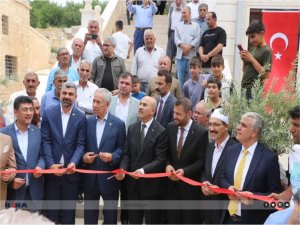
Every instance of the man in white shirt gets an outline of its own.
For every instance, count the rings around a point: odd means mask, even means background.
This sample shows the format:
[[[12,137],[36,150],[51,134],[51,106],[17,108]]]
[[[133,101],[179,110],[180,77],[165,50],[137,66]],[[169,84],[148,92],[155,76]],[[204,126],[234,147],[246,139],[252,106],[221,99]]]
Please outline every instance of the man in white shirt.
[[[8,125],[14,122],[14,109],[13,104],[15,99],[19,96],[23,95],[31,97],[37,97],[38,100],[41,101],[41,95],[40,97],[37,93],[37,89],[40,83],[38,76],[35,72],[27,72],[24,77],[23,84],[25,88],[25,90],[12,93],[10,96],[9,101],[9,103],[7,107],[6,121],[6,125]]]
[[[199,0],[192,0],[191,2],[186,5],[189,6],[191,9],[191,18],[193,19],[198,18],[199,14],[198,13],[198,9],[200,4]]]
[[[73,52],[71,56],[70,57],[70,63],[69,63],[71,67],[74,67],[77,71],[77,69],[82,58],[82,56],[84,48],[84,44],[83,40],[79,38],[75,38],[73,41],[72,45],[71,47]]]
[[[221,109],[216,109],[211,116],[208,123],[210,138],[211,142],[209,144],[206,152],[205,161],[205,169],[204,174],[202,180],[204,180],[203,184],[208,185],[202,187],[202,191],[204,195],[209,196],[208,200],[212,200],[212,204],[216,204],[214,209],[217,209],[219,203],[213,203],[217,200],[221,201],[227,198],[223,195],[218,195],[210,189],[209,190],[208,186],[215,185],[219,185],[221,173],[222,166],[224,158],[227,153],[228,149],[231,145],[235,144],[234,140],[230,138],[228,131],[229,131],[229,118],[223,114]],[[222,210],[213,210],[212,209],[205,211],[205,224],[218,224],[220,221]]]
[[[123,22],[119,20],[117,22],[116,20],[115,26],[116,32],[111,36],[115,39],[116,45],[115,50],[115,54],[119,56],[124,59],[129,59],[131,51],[132,51],[133,43],[126,34],[123,33]]]
[[[99,35],[99,30],[100,30],[99,26],[99,22],[96,20],[90,20],[87,27],[88,31],[88,32],[86,35],[85,33],[84,44],[83,58],[86,59],[92,64],[95,58],[100,55],[102,54],[102,42]]]
[[[90,78],[91,74],[92,67],[91,63],[87,60],[81,60],[79,66],[78,71],[79,77],[79,81],[72,82],[76,85],[77,89],[77,97],[76,101],[78,108],[85,112],[86,115],[92,115],[93,112],[92,105],[94,93],[98,86],[88,80]]]
[[[157,75],[158,67],[158,63],[159,59],[161,56],[165,56],[165,51],[161,48],[157,46],[155,46],[155,42],[156,40],[155,35],[153,31],[149,29],[147,29],[144,33],[144,38],[145,46],[141,47],[136,51],[135,56],[133,60],[131,71],[132,75],[137,75],[139,78],[141,82],[141,91],[146,92],[147,87],[149,80],[151,77],[155,77]]]

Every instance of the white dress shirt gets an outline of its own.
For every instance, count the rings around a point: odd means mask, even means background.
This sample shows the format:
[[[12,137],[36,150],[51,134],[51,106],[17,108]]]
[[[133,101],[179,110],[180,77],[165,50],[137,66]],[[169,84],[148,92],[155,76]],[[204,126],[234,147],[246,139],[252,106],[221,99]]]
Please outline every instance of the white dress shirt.
[[[144,129],[144,137],[146,137],[148,130],[151,125],[152,121],[153,123],[153,118],[145,124],[146,126]],[[144,174],[144,169],[142,168],[140,169],[139,169],[142,174]],[[142,128],[143,127],[139,128],[142,129]],[[143,124],[142,122],[141,125]]]
[[[182,14],[181,16],[182,12],[182,8],[180,6],[180,10],[177,10],[176,7],[175,5],[171,15],[171,30],[173,30],[174,31],[176,26],[181,20]]]
[[[185,141],[188,134],[190,128],[192,124],[192,120],[190,119],[188,123],[184,128],[184,133],[182,146],[184,146]],[[181,130],[179,126],[178,128],[177,137],[177,147],[178,149],[178,145],[181,134]]]
[[[198,9],[200,4],[200,1],[196,3],[192,1],[193,2],[188,3],[187,6],[189,6],[191,9],[191,19],[197,18],[199,17],[199,13]]]
[[[224,148],[226,144],[229,139],[229,134],[226,139],[218,146],[216,142],[215,143],[215,148],[213,153],[212,164],[211,172],[212,176],[213,177],[215,170],[215,169],[220,158]]]
[[[160,57],[165,56],[165,51],[161,48],[157,46],[155,46],[153,50],[149,53],[144,46],[139,48],[138,48],[133,59],[131,70],[132,75],[137,75],[141,82],[149,82],[150,77],[155,77],[157,76],[158,68],[158,61]]]
[[[22,154],[25,160],[26,161],[27,161],[27,157],[28,147],[29,131],[28,133],[29,125],[28,128],[25,132],[20,131],[17,126],[15,122],[14,124],[17,138],[18,142],[18,144],[20,148]],[[29,184],[28,174],[26,174],[26,186],[30,185]]]
[[[72,108],[71,109],[68,113],[64,113],[63,109],[62,108],[61,106],[61,113],[62,127],[63,137],[65,137],[65,135],[67,128],[69,120],[71,114]],[[63,164],[64,164],[64,157],[62,153],[62,156],[60,160],[60,163]]]
[[[121,31],[115,32],[112,36],[114,39],[116,43],[115,52],[115,54],[119,56],[123,59],[127,59],[128,52],[129,46],[129,44],[131,41],[128,36]]]
[[[258,143],[256,141],[254,144],[250,146],[247,150],[248,150],[248,154],[246,155],[246,159],[245,166],[243,172],[241,185],[241,189],[243,188],[244,182],[251,162],[256,148]],[[236,163],[234,173],[234,178],[236,175],[237,169],[240,162],[242,158],[244,149],[245,149],[243,145],[240,154]],[[237,215],[241,216],[241,203],[239,202],[238,204]]]
[[[97,118],[96,129],[97,147],[99,148],[103,134],[104,130],[108,115],[108,111],[103,119]]]
[[[115,113],[116,116],[120,119],[126,124],[127,122],[129,107],[129,102],[130,98],[129,98],[125,101],[127,102],[121,103],[118,96],[117,101]]]
[[[94,93],[97,88],[98,90],[98,86],[95,84],[89,81],[88,81],[86,86],[83,89],[83,87],[79,85],[79,81],[74,81],[73,83],[76,85],[77,89],[77,98],[76,100],[78,108],[88,113],[93,113],[93,111],[92,106]]]
[[[87,41],[86,45],[84,49],[82,57],[87,60],[92,64],[94,60],[96,57],[101,55],[102,53],[102,52],[98,44],[92,41]]]

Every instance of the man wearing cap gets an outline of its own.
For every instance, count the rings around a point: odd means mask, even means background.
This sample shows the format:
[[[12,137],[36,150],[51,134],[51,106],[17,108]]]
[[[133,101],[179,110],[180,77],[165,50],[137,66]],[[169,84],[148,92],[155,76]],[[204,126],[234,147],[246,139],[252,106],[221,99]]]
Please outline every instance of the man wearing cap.
[[[224,200],[224,195],[220,195],[210,190],[207,186],[216,185],[219,186],[221,171],[222,166],[225,154],[227,154],[228,147],[235,143],[233,139],[229,135],[229,121],[228,117],[223,114],[221,109],[216,109],[212,114],[209,120],[208,126],[209,130],[210,138],[213,141],[209,143],[206,153],[205,164],[205,168],[202,180],[204,181],[203,183],[207,185],[202,187],[202,191],[204,195],[209,196],[207,198],[211,204],[208,209],[205,213],[205,224],[218,224],[220,221],[222,210],[211,210],[216,209],[215,205],[220,205],[217,201]]]

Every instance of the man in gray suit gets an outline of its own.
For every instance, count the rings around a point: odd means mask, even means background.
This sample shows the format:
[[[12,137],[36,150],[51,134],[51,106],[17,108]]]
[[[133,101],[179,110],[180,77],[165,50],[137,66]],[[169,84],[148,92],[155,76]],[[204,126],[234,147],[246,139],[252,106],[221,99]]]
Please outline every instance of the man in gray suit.
[[[109,111],[111,114],[116,116],[124,122],[126,126],[126,131],[130,125],[138,120],[138,114],[139,100],[131,96],[132,86],[132,74],[128,72],[125,72],[120,75],[119,81],[118,85],[119,93],[117,96],[113,96],[110,104]]]
[[[14,102],[14,113],[16,120],[14,123],[2,129],[1,132],[11,137],[13,145],[18,170],[35,169],[39,170],[45,168],[45,162],[42,156],[41,137],[40,129],[33,125],[31,123],[34,111],[32,99],[27,96],[18,96]],[[16,202],[20,203],[24,201],[26,204],[28,210],[35,211],[41,210],[43,197],[43,175],[38,173],[30,174],[19,173],[12,181],[8,188],[7,199]]]
[[[138,109],[140,102],[139,100],[131,96],[131,93],[133,85],[132,78],[132,73],[126,72],[120,75],[118,86],[119,92],[118,96],[113,96],[109,108],[109,112],[120,119],[125,123],[126,129],[126,133],[130,124],[132,124],[138,121]],[[120,190],[121,194],[121,220],[122,224],[128,223],[128,215],[127,210],[124,210],[123,207],[124,200],[127,200],[127,196],[125,188],[125,183],[122,181]]]

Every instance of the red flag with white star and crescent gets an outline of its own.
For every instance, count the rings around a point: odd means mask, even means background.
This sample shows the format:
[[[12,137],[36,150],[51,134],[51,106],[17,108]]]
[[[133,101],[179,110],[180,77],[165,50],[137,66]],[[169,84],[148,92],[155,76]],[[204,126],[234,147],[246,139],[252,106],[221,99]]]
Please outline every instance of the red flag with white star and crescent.
[[[289,73],[292,68],[292,64],[296,58],[298,46],[299,24],[300,11],[262,11],[262,20],[264,24],[266,29],[265,36],[266,43],[270,46],[273,52],[273,63],[270,78],[265,85],[265,91],[267,92],[274,81],[275,78],[275,82],[272,89],[275,93],[279,92],[284,84],[285,79],[289,74]]]

